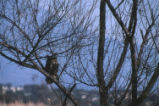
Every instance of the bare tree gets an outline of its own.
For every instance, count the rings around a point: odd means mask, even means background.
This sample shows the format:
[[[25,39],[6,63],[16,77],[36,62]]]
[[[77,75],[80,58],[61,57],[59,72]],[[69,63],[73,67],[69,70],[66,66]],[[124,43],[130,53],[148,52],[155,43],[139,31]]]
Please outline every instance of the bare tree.
[[[43,74],[47,77],[52,79],[53,81],[65,94],[75,105],[79,105],[78,103],[71,93],[72,90],[67,90],[64,83],[62,85],[63,74],[68,67],[70,67],[70,61],[75,53],[82,48],[90,45],[94,41],[91,41],[91,36],[96,32],[90,27],[94,27],[92,18],[90,18],[93,13],[95,2],[93,1],[89,4],[87,4],[84,2],[77,0],[72,1],[68,0],[27,0],[1,0],[0,3],[0,54],[7,59],[21,66],[37,70]],[[55,52],[58,56],[57,57],[59,64],[59,68],[58,74],[59,80],[49,74],[45,67],[47,55],[53,55]],[[89,6],[88,9],[83,10],[83,6]],[[88,37],[90,41],[86,39]]]
[[[76,105],[79,105],[77,100],[73,96],[71,92],[74,87],[78,86],[77,82],[88,87],[94,87],[99,89],[100,101],[101,106],[109,106],[109,95],[113,92],[114,97],[113,101],[116,106],[121,105],[128,95],[130,102],[126,105],[136,106],[140,105],[147,96],[152,92],[159,75],[158,55],[159,49],[158,44],[159,46],[158,28],[159,2],[152,0],[122,0],[113,2],[109,0],[100,0],[100,2],[93,1],[90,3],[80,0],[68,1],[70,0],[54,0],[38,1],[27,0],[29,1],[21,0],[1,0],[0,23],[0,54],[7,59],[19,65],[37,70],[47,77],[52,79],[53,81],[61,90],[66,96],[62,105],[66,105],[67,97]],[[59,78],[59,80],[49,74],[45,69],[46,59],[47,55],[52,55],[56,52],[59,65],[59,69],[57,74]],[[97,5],[99,8],[99,17],[96,17],[97,11],[93,12]],[[71,89],[66,89],[66,83],[72,84]],[[124,89],[123,93],[119,97],[117,91],[123,89]],[[69,82],[65,81],[66,77],[71,79]],[[84,7],[88,7],[88,9],[84,9]],[[97,26],[99,30],[95,30]],[[140,90],[141,94],[138,93]]]
[[[148,50],[144,52],[143,51],[144,48],[145,50],[147,44],[151,42],[154,46],[152,39],[153,40],[150,36],[153,36],[157,34],[156,32],[153,32],[156,22],[158,19],[158,7],[155,7],[159,4],[157,2],[155,6],[153,0],[152,2],[151,0],[152,4],[148,3],[150,2],[149,0],[145,1],[140,0],[142,1],[133,0],[128,2],[127,0],[121,0],[121,2],[117,3],[117,7],[114,7],[112,3],[108,0],[105,0],[111,12],[123,31],[125,33],[123,37],[125,37],[124,39],[126,40],[124,46],[125,46],[130,43],[130,54],[129,52],[131,63],[131,75],[129,84],[127,84],[127,88],[129,88],[131,83],[131,87],[132,94],[131,92],[132,98],[131,105],[134,106],[140,105],[145,98],[150,92],[154,85],[159,75],[158,72],[158,67],[157,63],[158,59],[156,59],[154,60],[156,61],[151,61],[156,68],[150,67],[148,68],[151,70],[140,68],[141,67],[145,67],[145,65],[149,62],[145,60],[142,58],[153,59],[154,57],[149,55],[145,53],[146,52],[150,52],[156,56],[154,58],[158,58],[158,55],[156,55],[155,54],[154,49]],[[138,93],[137,89],[138,90],[140,86],[143,86],[141,82],[145,80],[148,81],[140,96],[137,99]],[[120,9],[121,6],[121,9],[124,7],[125,11],[129,10],[128,14],[126,18],[128,20],[121,20],[125,18],[123,12],[124,14],[124,10],[121,10]],[[144,69],[146,71],[151,71],[149,76],[143,74]],[[115,71],[112,77],[113,79],[113,76],[117,76],[120,70],[120,69],[117,71]],[[144,76],[149,77],[150,80],[146,79],[141,79],[143,78],[140,76]],[[107,83],[111,85],[114,83],[112,79],[112,83]],[[119,61],[119,66],[123,64]],[[114,80],[116,80],[116,77],[114,77]],[[152,10],[152,6],[154,6],[154,7]],[[142,62],[146,64],[144,64],[140,63]],[[143,32],[144,30],[145,34]],[[125,6],[128,5],[127,7]],[[141,42],[143,43],[138,43]]]
[[[158,61],[157,46],[158,38],[157,33],[156,26],[158,22],[158,2],[152,1],[151,5],[149,0],[145,1],[141,1],[133,0],[132,1],[124,0],[113,2],[108,1],[110,0],[100,0],[99,37],[97,34],[97,37],[99,40],[87,48],[81,50],[78,56],[77,63],[73,63],[74,67],[74,72],[70,74],[71,77],[84,84],[88,86],[93,86],[99,88],[100,101],[100,105],[103,106],[110,105],[107,101],[109,97],[108,95],[113,91],[118,91],[116,90],[124,89],[124,93],[119,97],[115,97],[114,101],[117,106],[122,104],[123,101],[127,95],[132,95],[129,98],[131,103],[127,104],[133,106],[140,105],[152,90],[157,80],[158,76]],[[106,4],[109,7],[105,7],[105,2]],[[141,94],[138,93],[140,90]]]

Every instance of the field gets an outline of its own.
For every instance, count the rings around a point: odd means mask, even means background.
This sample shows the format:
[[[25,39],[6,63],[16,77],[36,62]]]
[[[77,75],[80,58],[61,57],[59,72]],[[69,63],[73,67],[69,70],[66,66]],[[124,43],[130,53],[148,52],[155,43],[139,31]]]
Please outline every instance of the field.
[[[25,104],[21,102],[14,102],[16,103],[11,103],[7,104],[3,103],[0,103],[0,106],[50,106],[42,103],[34,103],[30,102]]]

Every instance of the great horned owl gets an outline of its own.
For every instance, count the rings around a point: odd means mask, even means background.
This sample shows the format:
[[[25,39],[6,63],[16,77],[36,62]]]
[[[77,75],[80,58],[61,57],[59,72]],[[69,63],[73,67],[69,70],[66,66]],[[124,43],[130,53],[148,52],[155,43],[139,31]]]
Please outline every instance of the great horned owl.
[[[58,67],[58,63],[56,55],[52,55],[54,56],[47,56],[47,59],[45,69],[50,75],[57,78]],[[52,78],[46,77],[46,82],[49,84],[53,83],[53,80],[51,79]]]

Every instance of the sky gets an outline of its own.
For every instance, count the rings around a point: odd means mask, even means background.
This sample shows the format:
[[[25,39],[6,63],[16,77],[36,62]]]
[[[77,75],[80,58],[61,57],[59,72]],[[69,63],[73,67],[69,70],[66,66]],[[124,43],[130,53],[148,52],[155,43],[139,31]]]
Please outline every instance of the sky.
[[[10,83],[14,85],[18,85],[33,84],[37,84],[46,83],[45,81],[45,77],[40,73],[34,70],[33,70],[26,68],[18,66],[14,63],[12,63],[9,61],[0,56],[0,83]]]
[[[38,71],[27,68],[26,68],[19,66],[16,64],[7,60],[0,56],[0,84],[11,84],[15,86],[25,85],[32,84],[46,84],[45,78],[44,75],[43,75],[39,72]],[[80,84],[79,86],[78,84],[78,88],[83,89],[84,85]],[[65,80],[67,82],[69,79],[67,76]],[[89,87],[85,87],[85,89],[92,89]],[[96,88],[91,88],[94,89]]]
[[[44,75],[43,75],[39,72],[35,70],[32,70],[27,68],[21,67],[17,65],[14,63],[10,62],[2,57],[0,55],[0,84],[11,84],[15,86],[20,86],[32,84],[36,84],[40,85],[42,84],[46,84],[45,78]],[[87,89],[92,90],[90,89],[94,90],[98,88],[94,87],[89,87],[82,85],[84,84],[79,84],[77,88],[80,89]],[[66,80],[65,80],[66,82],[68,81]],[[67,78],[68,80],[68,77]]]
[[[40,73],[35,70],[27,69],[29,68],[24,68],[19,66],[14,63],[10,62],[7,60],[1,57],[0,58],[0,83],[4,84],[9,83],[10,83],[14,85],[18,85],[33,84],[40,84],[45,83],[45,77]]]

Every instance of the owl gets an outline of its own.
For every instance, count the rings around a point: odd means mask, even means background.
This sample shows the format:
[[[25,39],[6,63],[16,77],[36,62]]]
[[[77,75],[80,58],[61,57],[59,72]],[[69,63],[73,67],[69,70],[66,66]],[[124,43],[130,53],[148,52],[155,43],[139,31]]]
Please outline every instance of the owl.
[[[58,68],[59,65],[57,59],[56,55],[52,55],[54,56],[47,56],[46,64],[45,68],[46,72],[47,72],[52,76],[57,78]],[[51,78],[47,77],[46,78],[46,82],[49,84],[53,83],[53,80]]]

